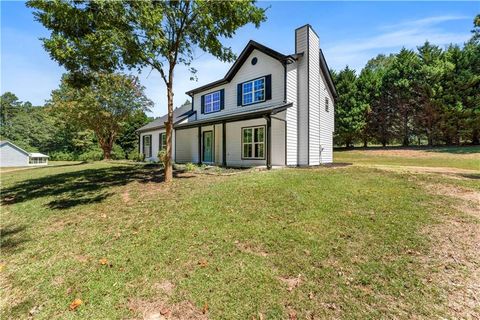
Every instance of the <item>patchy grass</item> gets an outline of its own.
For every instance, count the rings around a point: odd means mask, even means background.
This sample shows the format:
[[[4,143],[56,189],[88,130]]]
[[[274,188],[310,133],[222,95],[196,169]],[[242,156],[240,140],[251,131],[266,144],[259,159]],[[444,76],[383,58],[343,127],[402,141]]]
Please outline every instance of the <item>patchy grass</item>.
[[[389,148],[385,149],[381,148],[345,150],[335,152],[334,158],[336,162],[341,162],[354,163],[358,165],[365,165],[369,166],[374,165],[414,166],[425,167],[442,167],[475,170],[480,170],[480,147],[473,146],[471,147],[461,147],[423,148]]]
[[[37,319],[66,318],[151,318],[163,316],[180,319],[320,318],[435,318],[448,315],[446,288],[440,282],[432,281],[431,274],[438,273],[439,264],[432,252],[432,238],[425,236],[425,231],[442,224],[442,215],[455,215],[454,200],[442,198],[424,188],[427,177],[363,167],[308,169],[290,169],[254,172],[240,171],[234,175],[191,173],[179,173],[171,186],[162,184],[160,167],[110,162],[96,162],[6,173],[2,175],[1,261],[2,313],[4,318],[27,318],[32,314]],[[73,311],[68,308],[74,299],[81,299],[83,303]],[[434,175],[428,177],[428,184],[436,181]]]

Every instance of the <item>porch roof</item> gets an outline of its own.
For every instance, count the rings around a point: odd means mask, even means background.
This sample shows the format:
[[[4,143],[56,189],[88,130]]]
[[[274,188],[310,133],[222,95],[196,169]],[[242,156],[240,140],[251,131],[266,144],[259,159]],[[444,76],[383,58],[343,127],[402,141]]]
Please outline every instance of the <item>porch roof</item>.
[[[292,103],[285,103],[283,104],[260,108],[245,112],[245,111],[233,113],[226,115],[208,118],[206,119],[196,120],[186,123],[177,124],[173,127],[176,129],[194,127],[201,125],[207,125],[216,124],[224,122],[231,122],[236,121],[253,119],[261,117],[265,115],[272,115],[276,114],[285,110],[293,105]]]

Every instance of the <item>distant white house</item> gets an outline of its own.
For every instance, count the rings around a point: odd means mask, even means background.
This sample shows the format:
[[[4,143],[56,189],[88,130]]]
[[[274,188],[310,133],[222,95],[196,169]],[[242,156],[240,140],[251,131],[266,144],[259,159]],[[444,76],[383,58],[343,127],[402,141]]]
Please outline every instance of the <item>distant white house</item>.
[[[8,141],[0,141],[0,167],[16,167],[33,166],[48,165],[48,156],[41,153],[30,153],[24,150],[19,147]]]

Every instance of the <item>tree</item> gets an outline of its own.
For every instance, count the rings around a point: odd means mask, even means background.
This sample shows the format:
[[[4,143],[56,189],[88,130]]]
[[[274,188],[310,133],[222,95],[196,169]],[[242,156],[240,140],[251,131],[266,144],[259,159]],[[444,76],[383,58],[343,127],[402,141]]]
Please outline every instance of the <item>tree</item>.
[[[138,110],[131,115],[125,122],[123,129],[117,140],[117,144],[122,148],[125,153],[125,157],[128,159],[128,155],[136,148],[138,147],[138,143],[139,141],[138,136],[136,132],[137,129],[149,122],[149,118],[146,115],[142,110]]]
[[[423,134],[427,137],[428,145],[431,146],[435,144],[440,135],[440,129],[439,124],[442,114],[442,106],[443,84],[442,80],[445,73],[446,68],[442,50],[437,45],[431,45],[428,41],[418,48],[418,55],[421,65],[420,70],[417,74],[418,77],[416,81],[418,86],[417,108],[414,117],[415,130],[418,135]]]
[[[335,134],[338,144],[345,144],[346,148],[353,146],[353,142],[358,138],[365,124],[364,117],[364,105],[362,105],[358,99],[359,95],[357,87],[357,77],[354,70],[347,66],[345,69],[334,75],[335,83],[338,94],[335,110]]]
[[[231,49],[221,44],[221,38],[232,38],[237,29],[251,22],[257,27],[265,18],[265,9],[256,7],[254,0],[242,1],[90,1],[62,1],[30,0],[27,5],[37,10],[33,14],[46,28],[52,31],[50,38],[43,39],[45,48],[55,60],[67,69],[77,75],[84,75],[86,71],[113,71],[128,68],[138,68],[149,67],[159,72],[167,88],[168,119],[165,124],[167,145],[166,144],[165,182],[172,181],[172,163],[173,97],[174,71],[178,64],[190,66],[194,56],[194,48],[198,47],[223,61],[233,61],[235,57]]]
[[[90,85],[79,88],[70,85],[69,79],[69,75],[63,76],[60,88],[52,92],[52,96],[50,104],[65,115],[69,120],[83,128],[92,130],[95,134],[104,156],[106,160],[111,159],[111,153],[113,145],[117,138],[124,128],[126,122],[135,112],[148,110],[154,104],[144,95],[144,87],[141,86],[136,78],[119,74],[97,73],[93,73],[88,76],[91,80]]]

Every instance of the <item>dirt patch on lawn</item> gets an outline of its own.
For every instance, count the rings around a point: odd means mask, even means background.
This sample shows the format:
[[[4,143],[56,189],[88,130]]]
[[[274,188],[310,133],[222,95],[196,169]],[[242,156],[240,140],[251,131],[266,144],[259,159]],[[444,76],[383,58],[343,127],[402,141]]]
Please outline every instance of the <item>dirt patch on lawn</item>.
[[[441,152],[435,152],[435,150],[428,151],[428,150],[402,149],[393,150],[391,149],[387,149],[385,150],[360,150],[350,151],[351,153],[364,154],[368,156],[383,157],[395,157],[422,158],[431,158],[437,156],[444,158],[454,158],[471,159],[475,159],[479,157],[478,153],[464,154],[453,154]]]
[[[291,292],[292,291],[296,288],[300,286],[302,282],[301,275],[296,276],[298,277],[278,277],[278,280],[285,284],[287,287],[287,291]]]
[[[456,179],[463,180],[480,179],[480,171],[464,169],[445,167],[428,167],[414,166],[392,165],[370,165],[358,164],[355,166],[365,167],[369,167],[383,170],[393,172],[405,173],[422,174],[434,174]]]
[[[235,241],[235,246],[242,252],[259,256],[263,257],[267,257],[268,255],[268,253],[264,250],[258,246],[252,245],[253,244],[243,242]]]
[[[163,300],[148,301],[137,299],[129,301],[128,308],[139,315],[139,317],[133,319],[153,320],[164,320],[168,319],[177,320],[204,320],[208,319],[206,307],[202,311],[189,301],[183,301],[173,304],[169,304]]]
[[[423,184],[424,188],[430,193],[441,196],[448,196],[458,200],[455,206],[457,213],[440,217],[441,221],[424,232],[430,238],[433,244],[431,253],[424,258],[426,263],[433,264],[435,272],[427,281],[441,284],[445,289],[445,298],[448,308],[447,312],[450,317],[457,319],[480,319],[480,192],[443,184]]]

